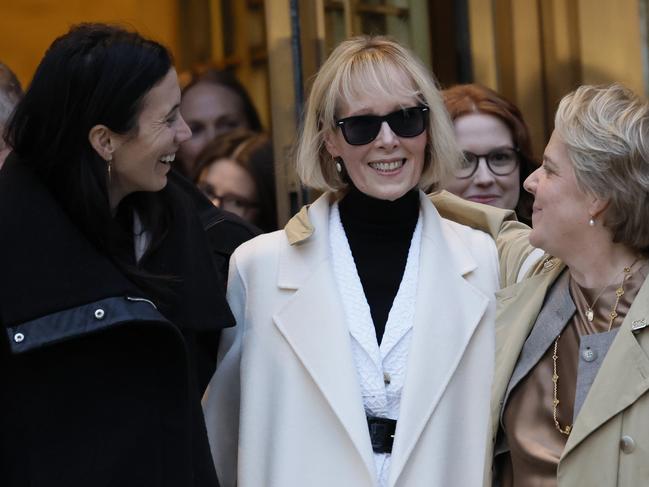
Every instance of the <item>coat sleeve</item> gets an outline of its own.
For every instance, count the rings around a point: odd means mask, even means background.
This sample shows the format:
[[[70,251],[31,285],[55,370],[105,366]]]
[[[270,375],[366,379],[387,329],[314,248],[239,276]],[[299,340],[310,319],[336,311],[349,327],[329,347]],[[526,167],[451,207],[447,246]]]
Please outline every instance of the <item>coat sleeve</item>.
[[[231,258],[227,293],[228,301],[237,323],[236,327],[223,330],[218,353],[217,369],[204,396],[203,405],[208,436],[212,455],[221,487],[236,487],[237,471],[237,453],[238,449],[240,398],[241,393],[240,376],[242,353],[242,345],[246,327],[246,286],[240,272],[235,253]]]
[[[442,217],[487,233],[496,241],[499,256],[500,270],[500,286],[504,287],[513,284],[523,278],[544,253],[530,245],[528,238],[530,228],[524,224],[517,221],[514,212],[510,210],[504,210],[464,200],[446,191],[442,191],[429,196]]]
[[[503,288],[520,281],[528,275],[535,265],[544,255],[543,251],[532,246],[529,242],[529,236],[530,228],[523,224],[517,221],[504,221],[502,224],[496,237],[496,242],[498,250],[500,266],[501,286]]]

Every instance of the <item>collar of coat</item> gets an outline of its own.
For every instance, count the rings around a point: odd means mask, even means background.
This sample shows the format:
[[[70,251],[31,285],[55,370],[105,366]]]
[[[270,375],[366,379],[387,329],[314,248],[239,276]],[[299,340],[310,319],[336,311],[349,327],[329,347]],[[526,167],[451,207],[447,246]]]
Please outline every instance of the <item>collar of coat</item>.
[[[149,297],[119,271],[110,258],[100,252],[89,242],[72,222],[50,193],[24,164],[11,155],[0,173],[0,267],[2,274],[0,281],[0,323],[8,327],[112,297]],[[179,277],[173,284],[173,295],[167,304],[158,307],[164,317],[179,327],[206,331],[234,325],[234,319],[224,297],[223,281],[212,262],[213,258],[201,219],[190,195],[170,178],[166,189],[172,199],[174,211],[173,221],[163,244],[147,260],[147,269],[152,272]]]
[[[494,239],[498,236],[501,226],[504,221],[516,220],[514,212],[510,210],[503,210],[465,200],[445,191],[440,191],[428,196],[439,213],[441,217],[484,231],[492,235]],[[307,240],[314,232],[314,228],[309,219],[308,210],[310,205],[306,205],[286,224],[285,230],[289,245],[297,245]],[[336,196],[331,193],[326,195],[329,199],[330,204]]]

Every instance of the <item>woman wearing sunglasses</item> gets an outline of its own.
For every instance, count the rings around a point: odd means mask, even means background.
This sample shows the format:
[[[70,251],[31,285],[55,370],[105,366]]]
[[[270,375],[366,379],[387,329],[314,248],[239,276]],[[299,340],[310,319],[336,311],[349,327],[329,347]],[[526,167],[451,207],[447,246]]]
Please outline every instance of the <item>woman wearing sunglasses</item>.
[[[408,51],[390,39],[363,37],[342,42],[323,65],[312,87],[297,153],[298,171],[303,183],[325,193],[292,219],[283,231],[262,236],[236,250],[230,265],[229,301],[237,319],[237,329],[223,338],[219,365],[206,401],[207,423],[217,469],[222,486],[353,486],[478,485],[482,482],[494,354],[494,292],[497,287],[497,253],[493,240],[482,233],[442,219],[420,188],[438,187],[442,178],[461,158],[442,99],[427,69]]]
[[[445,189],[465,199],[505,209],[515,210],[519,220],[531,226],[531,217],[533,196],[522,189],[523,181],[538,167],[538,163],[533,157],[529,131],[520,111],[516,106],[492,90],[477,84],[455,85],[442,92],[446,107],[453,121],[456,139],[465,156],[464,163],[455,169],[454,176],[445,184]]]

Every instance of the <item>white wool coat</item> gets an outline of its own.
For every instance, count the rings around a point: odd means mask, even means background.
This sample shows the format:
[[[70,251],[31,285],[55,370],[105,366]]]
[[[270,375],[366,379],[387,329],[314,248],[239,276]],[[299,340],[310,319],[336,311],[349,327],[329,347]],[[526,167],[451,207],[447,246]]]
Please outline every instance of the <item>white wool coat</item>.
[[[333,195],[325,194],[290,221],[285,230],[257,237],[238,248],[231,258],[228,297],[238,327],[227,331],[222,339],[218,365],[204,402],[207,428],[221,487],[376,487],[376,471],[358,379],[353,360],[351,340],[333,273],[329,247],[328,220]],[[441,218],[429,199],[420,194],[422,226],[419,271],[412,340],[388,480],[389,487],[477,486],[482,484],[488,431],[490,396],[494,364],[494,294],[498,287],[498,258],[494,241],[486,234]]]

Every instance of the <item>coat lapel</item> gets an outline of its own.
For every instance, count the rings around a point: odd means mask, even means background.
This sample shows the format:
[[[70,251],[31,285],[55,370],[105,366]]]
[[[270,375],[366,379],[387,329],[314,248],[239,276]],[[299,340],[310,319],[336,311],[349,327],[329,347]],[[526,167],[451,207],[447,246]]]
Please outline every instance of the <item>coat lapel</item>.
[[[495,371],[491,407],[491,438],[495,441],[496,436],[500,422],[499,420],[508,386],[522,348],[532,328],[541,309],[548,289],[559,276],[565,267],[554,259],[545,261],[541,271],[537,274],[530,278],[501,290],[497,294],[496,331],[496,354]]]
[[[291,246],[286,247],[280,257],[280,266],[278,286],[284,289],[295,289],[295,293],[273,318],[276,325],[346,431],[368,470],[368,474],[376,483],[376,475],[366,418],[362,403],[359,383],[352,357],[350,333],[346,326],[340,298],[333,274],[328,248],[329,198],[324,194],[309,208],[308,216],[314,230],[303,239],[299,239]]]
[[[562,460],[589,435],[607,421],[635,402],[638,398],[649,390],[649,328],[642,328],[635,333],[631,330],[643,321],[649,324],[649,280],[647,280],[640,289],[605,358],[576,419],[562,456]]]
[[[649,283],[645,282],[639,292],[615,339],[612,344],[578,415],[562,455],[562,460],[600,426],[627,407],[649,390],[649,327],[641,329],[634,334],[633,328],[649,322]],[[549,265],[554,261],[546,261],[546,267],[533,277],[522,282],[504,289],[498,293],[498,304],[496,334],[496,372],[492,402],[492,438],[495,438],[504,401],[512,377],[522,348],[543,306],[547,291],[563,271],[564,265]]]
[[[419,268],[419,278],[412,344],[408,360],[408,373],[401,400],[400,414],[393,449],[389,484],[394,485],[406,464],[431,416],[435,410],[458,365],[472,335],[488,305],[488,298],[464,279],[465,275],[476,268],[476,263],[462,241],[453,231],[442,227],[440,218],[432,203],[421,199],[423,222]],[[458,296],[462,296],[462,303],[458,306]],[[431,346],[435,346],[435,353],[431,353]]]
[[[574,313],[575,307],[569,292],[569,276],[567,272],[562,274],[552,286],[545,299],[545,303],[540,312],[531,332],[525,341],[508,385],[501,410],[501,416],[512,390],[531,370],[539,361],[556,338],[561,332]]]

